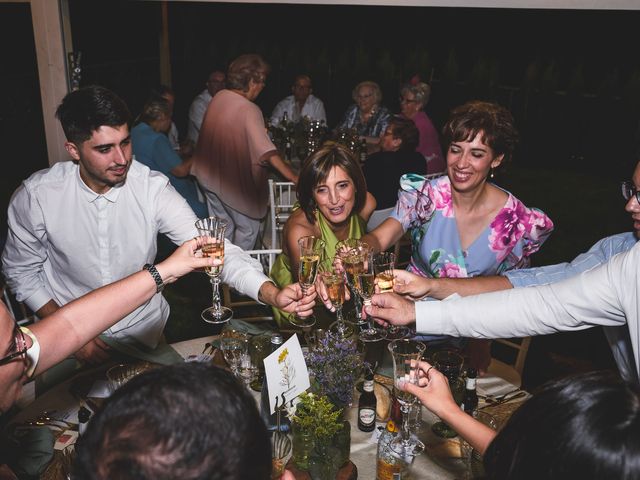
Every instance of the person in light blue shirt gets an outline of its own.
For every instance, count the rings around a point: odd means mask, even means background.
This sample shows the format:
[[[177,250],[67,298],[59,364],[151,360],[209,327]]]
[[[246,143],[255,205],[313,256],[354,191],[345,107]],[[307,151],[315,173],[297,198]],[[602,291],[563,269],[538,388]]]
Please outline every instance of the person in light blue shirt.
[[[453,278],[433,279],[419,277],[405,271],[396,270],[397,278],[396,292],[410,297],[414,300],[419,300],[429,297],[436,299],[444,299],[455,293],[462,296],[474,295],[487,292],[555,283],[593,269],[608,261],[617,254],[630,250],[640,237],[640,161],[636,166],[631,181],[622,183],[622,194],[626,201],[625,210],[632,216],[634,231],[617,234],[600,240],[586,252],[579,255],[570,262],[547,266],[503,272],[503,275],[457,279]],[[626,380],[637,382],[638,376],[629,331],[625,326],[605,326],[604,331],[621,375]],[[374,307],[368,309],[367,313],[381,320],[396,324],[404,324],[414,320],[419,314],[418,309],[405,300],[383,302],[385,305],[377,304],[375,295],[373,301]]]
[[[185,198],[197,217],[202,218],[208,216],[206,204],[200,201],[196,184],[190,174],[191,159],[187,159],[183,161],[171,144],[166,134],[171,126],[171,108],[167,100],[161,97],[154,97],[145,104],[135,127],[131,130],[132,148],[136,160],[146,165],[153,170],[159,171],[168,177],[170,182],[177,191]]]

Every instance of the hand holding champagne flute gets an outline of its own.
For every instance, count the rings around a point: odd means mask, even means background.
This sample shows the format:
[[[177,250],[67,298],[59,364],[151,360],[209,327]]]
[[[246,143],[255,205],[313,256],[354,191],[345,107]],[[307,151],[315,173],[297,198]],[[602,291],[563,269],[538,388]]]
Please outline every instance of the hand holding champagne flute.
[[[206,240],[202,248],[202,254],[206,257],[210,257],[218,259],[222,262],[224,261],[224,245],[225,239],[224,235],[227,225],[226,221],[215,217],[209,217],[198,220],[195,224],[196,228],[201,236]],[[201,315],[202,319],[208,323],[218,324],[226,322],[232,317],[232,310],[226,307],[221,306],[219,290],[220,276],[223,266],[221,263],[219,266],[206,267],[205,270],[209,276],[212,287],[212,306],[204,310]]]
[[[373,265],[373,256],[370,251],[363,257],[363,262],[361,271],[356,276],[358,292],[363,299],[364,306],[370,306],[372,297],[375,292],[375,275]],[[367,327],[360,333],[359,338],[364,342],[374,342],[379,341],[385,338],[384,334],[380,329],[376,328],[373,320],[370,316],[367,320]]]
[[[298,239],[299,253],[299,262],[298,281],[305,296],[308,288],[314,284],[320,262],[321,257],[324,251],[325,243],[322,239],[314,236],[305,236]],[[315,317],[311,315],[305,318],[300,317],[296,314],[290,321],[293,325],[301,327],[312,327],[315,323]]]
[[[396,258],[394,253],[390,252],[381,252],[373,255],[373,265],[377,287],[380,293],[393,292],[395,283],[395,276],[394,271]],[[399,326],[391,325],[386,327],[385,332],[386,339],[391,340],[399,339],[408,337],[410,330],[404,326]]]

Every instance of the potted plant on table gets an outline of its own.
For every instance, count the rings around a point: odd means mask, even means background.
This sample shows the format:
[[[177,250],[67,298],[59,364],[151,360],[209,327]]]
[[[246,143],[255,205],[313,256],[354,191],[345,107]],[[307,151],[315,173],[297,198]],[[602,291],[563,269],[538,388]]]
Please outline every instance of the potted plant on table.
[[[310,473],[313,479],[324,480],[333,480],[342,464],[341,452],[336,447],[332,445],[335,435],[343,429],[343,423],[340,418],[342,412],[333,405],[326,396],[318,395],[304,391],[298,398],[298,402],[289,410],[289,417],[291,421],[293,434],[293,459],[297,467]]]

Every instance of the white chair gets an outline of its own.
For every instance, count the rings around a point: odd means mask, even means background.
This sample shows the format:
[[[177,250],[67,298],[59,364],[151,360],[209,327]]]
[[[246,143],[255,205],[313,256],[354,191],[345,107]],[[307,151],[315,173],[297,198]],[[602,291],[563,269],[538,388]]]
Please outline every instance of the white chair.
[[[297,196],[294,182],[279,182],[269,178],[269,191],[270,213],[266,223],[263,235],[263,245],[268,249],[273,249],[282,248],[282,232],[284,224],[292,212],[293,206],[297,200]],[[264,239],[266,232],[270,232],[270,236]]]
[[[389,207],[389,208],[377,210],[373,211],[370,217],[366,228],[368,233],[374,229],[390,216],[393,211],[395,207]]]
[[[227,285],[223,283],[222,288],[223,301],[224,305],[232,309],[234,318],[249,322],[267,321],[273,320],[273,316],[271,312],[271,307],[263,305],[248,297],[240,294],[236,291]],[[268,275],[275,261],[277,255],[283,251],[280,249],[263,249],[261,250],[247,250],[246,253],[255,258],[262,264],[264,273]],[[243,310],[248,310],[248,312],[243,312]]]
[[[503,378],[517,387],[520,388],[522,384],[522,374],[526,358],[531,341],[531,337],[522,337],[524,338],[502,339],[495,339],[492,348],[492,357],[491,362],[488,368],[488,373]],[[495,357],[502,352],[504,361]],[[515,352],[508,352],[509,349],[515,350]]]

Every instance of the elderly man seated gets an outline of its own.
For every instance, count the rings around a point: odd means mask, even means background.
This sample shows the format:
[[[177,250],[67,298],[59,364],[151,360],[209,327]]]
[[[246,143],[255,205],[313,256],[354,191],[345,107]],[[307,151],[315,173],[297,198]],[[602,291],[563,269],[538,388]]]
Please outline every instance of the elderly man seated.
[[[307,75],[298,75],[295,79],[292,88],[292,95],[288,96],[277,104],[272,113],[270,121],[271,125],[277,125],[283,118],[285,114],[290,121],[297,122],[306,117],[312,120],[326,122],[326,114],[323,102],[312,94],[313,91],[311,78]]]

